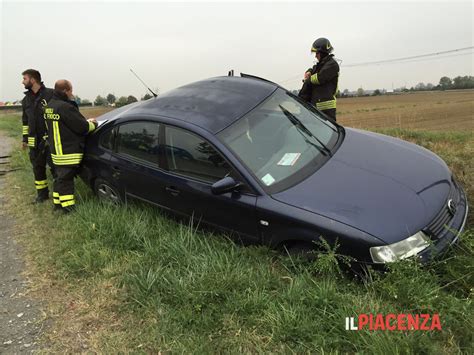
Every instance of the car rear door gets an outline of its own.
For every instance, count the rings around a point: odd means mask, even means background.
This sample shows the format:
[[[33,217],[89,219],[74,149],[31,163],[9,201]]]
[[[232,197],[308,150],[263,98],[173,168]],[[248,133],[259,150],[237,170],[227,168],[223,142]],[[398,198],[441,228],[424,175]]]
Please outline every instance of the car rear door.
[[[134,120],[133,121],[125,122],[116,127],[117,131],[116,136],[115,151],[110,160],[110,165],[113,171],[113,175],[120,185],[125,191],[127,198],[135,198],[147,201],[162,207],[166,207],[162,202],[167,198],[165,190],[163,175],[165,173],[160,167],[160,160],[163,156],[159,140],[160,132],[160,126],[159,122]]]
[[[169,125],[163,125],[165,129],[162,135],[164,142],[163,152],[166,158],[165,190],[167,195],[166,203],[169,208],[179,213],[192,216],[195,221],[212,225],[231,233],[236,234],[244,241],[253,242],[260,241],[256,219],[256,197],[246,185],[238,192],[231,192],[218,195],[214,195],[211,190],[212,184],[228,175],[239,181],[243,180],[212,144],[203,138],[189,131]]]

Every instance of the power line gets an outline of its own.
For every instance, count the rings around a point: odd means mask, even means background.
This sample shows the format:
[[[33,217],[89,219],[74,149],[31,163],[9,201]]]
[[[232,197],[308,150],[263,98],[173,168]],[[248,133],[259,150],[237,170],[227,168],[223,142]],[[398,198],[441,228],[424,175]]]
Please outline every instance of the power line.
[[[438,60],[442,59],[455,57],[469,55],[473,55],[474,53],[474,52],[467,52],[465,53],[460,53],[448,55],[444,55],[440,57],[435,57],[419,59],[415,59],[403,61],[401,64],[426,61],[434,60]],[[396,62],[392,62],[394,63],[383,63],[386,64],[396,64]]]
[[[367,62],[357,63],[344,65],[344,67],[352,67],[370,65],[386,63],[396,62],[408,60],[413,59],[428,57],[445,54],[457,52],[467,50],[473,49],[474,47],[474,46],[470,46],[472,47],[468,47],[450,50],[426,54],[407,57],[393,59],[377,61]]]
[[[381,64],[390,64],[398,62],[409,63],[413,62],[429,60],[438,59],[442,59],[446,58],[473,54],[473,52],[464,53],[460,53],[453,55],[443,56],[439,57],[434,57],[436,56],[452,53],[459,52],[467,50],[474,49],[474,45],[470,47],[467,47],[450,50],[419,55],[400,58],[369,62],[355,63],[352,64],[340,65],[344,68],[353,67],[374,65]],[[301,74],[291,77],[290,78],[280,81],[280,83],[284,83],[293,81],[297,80],[301,80]],[[433,57],[435,58],[426,58],[428,57]],[[419,59],[424,58],[426,59]]]

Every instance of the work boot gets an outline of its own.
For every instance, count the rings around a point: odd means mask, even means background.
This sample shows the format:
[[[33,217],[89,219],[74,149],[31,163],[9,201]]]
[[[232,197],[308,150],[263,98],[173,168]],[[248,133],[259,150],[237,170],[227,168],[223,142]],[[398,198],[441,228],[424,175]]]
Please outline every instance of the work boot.
[[[34,201],[33,203],[36,204],[38,204],[48,200],[49,198],[49,190],[47,189],[40,189],[42,190],[38,190],[37,196]]]
[[[73,204],[72,206],[62,207],[61,209],[64,214],[68,214],[75,211],[75,207]]]
[[[61,211],[62,209],[61,205],[59,204],[54,204],[53,207],[53,211]]]

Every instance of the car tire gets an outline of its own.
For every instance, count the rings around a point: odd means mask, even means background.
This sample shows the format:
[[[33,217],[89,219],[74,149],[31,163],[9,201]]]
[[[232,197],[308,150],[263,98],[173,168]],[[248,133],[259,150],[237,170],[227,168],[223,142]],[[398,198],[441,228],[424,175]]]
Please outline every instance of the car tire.
[[[309,243],[295,243],[284,247],[287,254],[289,256],[292,258],[298,258],[307,261],[313,261],[317,258],[316,253],[317,250],[315,246]]]
[[[123,200],[118,189],[112,184],[103,179],[99,178],[94,181],[94,193],[98,196],[99,200],[116,205],[120,204]]]

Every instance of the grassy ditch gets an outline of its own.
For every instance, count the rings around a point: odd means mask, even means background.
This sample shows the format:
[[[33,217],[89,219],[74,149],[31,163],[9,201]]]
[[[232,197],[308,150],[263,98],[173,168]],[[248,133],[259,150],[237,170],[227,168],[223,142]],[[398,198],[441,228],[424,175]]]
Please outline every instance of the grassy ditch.
[[[81,182],[77,181],[79,200],[77,212],[66,216],[53,212],[50,204],[30,205],[34,195],[30,165],[25,151],[14,150],[11,167],[21,169],[7,175],[9,188],[2,192],[7,195],[9,212],[17,222],[20,240],[26,245],[31,272],[34,277],[36,295],[48,301],[46,317],[54,320],[44,337],[51,350],[72,352],[88,350],[103,352],[152,352],[165,351],[201,353],[222,352],[295,352],[447,353],[472,353],[474,329],[472,319],[474,229],[468,228],[446,259],[426,267],[408,261],[393,265],[387,273],[371,272],[364,281],[341,274],[337,250],[329,248],[311,265],[284,257],[264,247],[240,247],[222,236],[202,232],[188,225],[178,223],[151,207],[139,203],[117,207],[101,204]],[[390,130],[382,132],[415,142],[439,154],[455,172],[470,196],[470,201],[474,200],[472,175],[474,139],[472,133],[456,132],[435,133]],[[346,331],[344,319],[361,313],[439,313],[443,331]],[[0,116],[0,129],[19,139],[20,125],[18,115]]]

